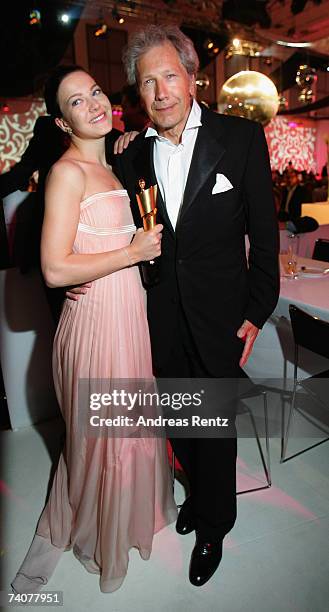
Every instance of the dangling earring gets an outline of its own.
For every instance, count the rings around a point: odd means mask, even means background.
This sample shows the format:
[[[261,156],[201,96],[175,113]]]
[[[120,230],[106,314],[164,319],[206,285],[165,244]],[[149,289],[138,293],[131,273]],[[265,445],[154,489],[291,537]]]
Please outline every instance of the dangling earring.
[[[66,127],[66,132],[70,135],[72,135],[73,131],[72,128],[68,127],[67,129]]]

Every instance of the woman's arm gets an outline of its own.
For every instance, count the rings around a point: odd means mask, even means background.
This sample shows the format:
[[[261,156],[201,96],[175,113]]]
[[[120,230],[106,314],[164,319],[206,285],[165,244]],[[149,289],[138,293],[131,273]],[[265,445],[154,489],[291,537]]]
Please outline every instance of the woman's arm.
[[[161,230],[163,226],[158,226],[149,232],[138,231],[132,243],[126,247],[106,252],[94,254],[79,254],[73,253],[73,246],[79,221],[80,209],[80,204],[84,194],[85,180],[84,174],[79,166],[67,160],[60,160],[51,169],[47,182],[45,200],[45,213],[42,231],[41,246],[41,261],[42,271],[46,282],[49,287],[76,285],[100,278],[143,260],[148,260],[160,255]]]

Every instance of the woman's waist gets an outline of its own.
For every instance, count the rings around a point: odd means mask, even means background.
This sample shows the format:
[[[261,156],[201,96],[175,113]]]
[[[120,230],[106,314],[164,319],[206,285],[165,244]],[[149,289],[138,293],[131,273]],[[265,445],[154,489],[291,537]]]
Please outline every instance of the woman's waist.
[[[76,254],[89,255],[94,254],[98,254],[115,250],[126,247],[131,243],[134,233],[133,231],[128,233],[106,235],[86,234],[78,233],[75,239],[73,247],[73,252]]]
[[[114,301],[124,294],[126,296],[139,294],[144,296],[145,292],[141,282],[140,273],[137,266],[133,266],[118,270],[100,278],[90,281],[91,287],[87,289],[86,293],[80,296],[79,301],[73,301],[73,303],[77,303],[80,301],[87,301],[97,299],[97,300],[102,299],[107,300],[113,297]],[[72,300],[68,299],[70,303]]]

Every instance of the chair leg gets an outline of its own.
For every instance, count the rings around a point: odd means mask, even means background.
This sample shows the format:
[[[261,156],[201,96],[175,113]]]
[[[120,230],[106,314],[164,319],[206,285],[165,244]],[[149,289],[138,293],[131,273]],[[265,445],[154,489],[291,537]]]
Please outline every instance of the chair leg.
[[[287,446],[291,428],[292,418],[293,413],[295,405],[297,390],[298,383],[296,380],[294,383],[293,394],[288,417],[287,426],[285,430],[284,419],[283,422],[283,443],[281,451],[280,463],[283,463],[286,459]]]
[[[284,438],[284,443],[281,455],[280,463],[288,462],[287,461],[300,455],[307,451],[312,449],[324,443],[325,442],[329,441],[329,436],[323,439],[287,457],[287,448],[291,426],[293,410],[296,410],[295,406],[297,395],[297,390],[298,382],[297,380],[295,387],[288,418],[287,426]]]
[[[265,458],[262,446],[259,437],[254,417],[249,409],[248,410],[255,437],[267,484],[257,487],[237,492],[238,495],[260,490],[263,490],[271,487],[272,482],[271,477],[271,467],[270,456],[269,439],[268,416],[267,393],[263,392],[263,408],[264,414],[265,434],[266,460]],[[172,465],[171,469],[172,481],[173,495],[175,492],[175,454],[172,449]]]
[[[264,467],[269,488],[272,485],[271,472],[270,448],[269,441],[268,413],[267,393],[263,391],[263,403],[264,412],[265,434],[265,439],[266,451],[267,463],[266,461],[267,471]]]
[[[266,460],[265,458],[262,446],[260,442],[255,420],[252,413],[248,408],[248,412],[253,429],[257,445],[263,468],[266,480],[266,484],[259,487],[252,488],[237,492],[237,496],[238,495],[265,489],[270,488],[272,483],[271,476],[270,451],[269,444],[268,416],[267,403],[267,393],[263,391],[263,406],[264,414],[265,434]]]

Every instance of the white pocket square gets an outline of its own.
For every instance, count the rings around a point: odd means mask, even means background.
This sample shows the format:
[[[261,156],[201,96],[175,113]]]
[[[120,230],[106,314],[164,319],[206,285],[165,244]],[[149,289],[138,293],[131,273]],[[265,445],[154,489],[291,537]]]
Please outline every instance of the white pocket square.
[[[216,182],[212,190],[212,194],[216,194],[220,193],[233,189],[233,186],[227,177],[223,174],[216,173]]]

